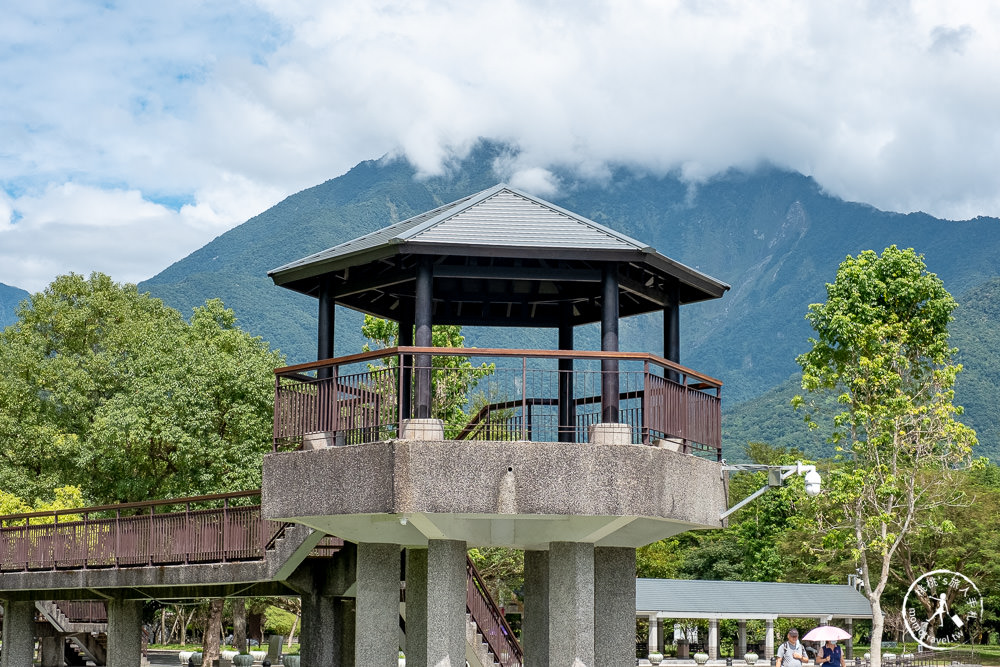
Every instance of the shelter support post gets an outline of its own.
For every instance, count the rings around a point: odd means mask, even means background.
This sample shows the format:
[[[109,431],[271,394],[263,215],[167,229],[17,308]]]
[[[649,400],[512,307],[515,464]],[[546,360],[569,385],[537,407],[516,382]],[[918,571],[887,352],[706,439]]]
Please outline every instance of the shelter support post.
[[[845,629],[850,635],[845,642],[845,657],[848,659],[853,659],[853,619],[848,617],[845,621]]]
[[[649,630],[648,641],[648,652],[651,653],[659,651],[659,628],[657,616],[651,613],[648,617]]]
[[[616,263],[609,263],[603,268],[602,277],[601,351],[616,353],[619,349],[619,289]],[[620,422],[619,398],[620,394],[619,381],[619,365],[617,359],[601,359],[602,375],[601,421],[605,423],[616,423]]]
[[[432,335],[433,267],[428,258],[422,258],[416,272],[414,323],[415,321],[415,342],[417,347],[431,347],[433,343]],[[431,419],[431,355],[418,353],[415,357],[416,377],[416,419]]]
[[[524,612],[521,637],[524,653],[524,667],[547,667],[549,656],[549,552],[540,550],[524,550]]]
[[[719,658],[719,620],[715,618],[709,619],[708,643],[707,652],[710,660],[715,660]]]
[[[774,619],[766,619],[765,644],[765,659],[769,660],[775,656],[774,629]]]
[[[400,360],[400,390],[399,402],[401,419],[405,420],[411,418],[412,380],[413,355],[404,355]],[[398,345],[403,346],[413,346],[414,340],[414,319],[412,314],[401,316],[398,322]]]
[[[318,307],[318,315],[317,360],[329,359],[334,357],[335,324],[335,303],[332,286],[328,277],[324,276],[319,280]],[[319,369],[318,377],[322,379],[331,377],[331,368]]]
[[[39,640],[39,649],[40,653],[41,667],[65,667],[65,648],[66,640],[60,635],[49,637],[41,637]]]
[[[575,435],[576,415],[573,386],[573,358],[560,358],[558,362],[559,382],[559,419],[558,442],[575,442]],[[558,329],[558,349],[563,350],[573,350],[574,327],[571,321],[569,312],[565,312],[561,323]],[[564,310],[569,311],[568,307]]]
[[[663,309],[663,356],[668,360],[680,364],[680,324],[679,320],[680,294],[679,283],[675,281],[666,287],[670,303]],[[676,382],[680,380],[679,374],[674,371],[668,371],[667,378]]]
[[[427,549],[408,549],[406,562],[407,592],[406,608],[407,612],[407,663],[419,667],[464,664],[466,644],[466,542],[452,540],[430,540]]]
[[[738,644],[735,656],[735,658],[743,658],[747,651],[747,624],[745,619],[738,619]]]

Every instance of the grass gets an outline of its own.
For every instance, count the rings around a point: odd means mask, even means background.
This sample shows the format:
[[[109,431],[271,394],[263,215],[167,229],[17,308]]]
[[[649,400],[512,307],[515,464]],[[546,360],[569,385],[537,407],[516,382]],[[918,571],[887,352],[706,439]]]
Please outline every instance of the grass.
[[[187,644],[151,644],[147,647],[152,650],[190,651],[201,651],[202,644],[189,643]],[[290,650],[285,644],[282,651],[284,653],[299,653],[299,643],[293,643]],[[267,650],[267,645],[260,647],[251,647],[251,650]],[[232,647],[226,646],[220,650],[232,650]]]

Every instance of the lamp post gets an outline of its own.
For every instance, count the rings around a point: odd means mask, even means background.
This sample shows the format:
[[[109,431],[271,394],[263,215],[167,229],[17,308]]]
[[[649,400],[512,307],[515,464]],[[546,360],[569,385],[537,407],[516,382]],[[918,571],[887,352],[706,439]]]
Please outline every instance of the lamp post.
[[[724,519],[747,504],[771,489],[783,486],[784,480],[795,474],[804,475],[806,494],[812,497],[818,495],[821,491],[821,478],[814,465],[807,465],[800,462],[793,465],[773,466],[758,464],[739,464],[725,465],[721,468],[723,472],[731,471],[752,472],[765,471],[768,476],[768,484],[725,511],[720,515],[720,519]]]

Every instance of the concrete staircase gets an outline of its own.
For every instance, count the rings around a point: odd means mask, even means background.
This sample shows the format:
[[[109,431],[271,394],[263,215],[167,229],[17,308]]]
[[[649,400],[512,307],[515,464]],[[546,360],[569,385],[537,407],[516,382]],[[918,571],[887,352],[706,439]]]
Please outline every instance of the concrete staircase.
[[[475,621],[472,618],[471,614],[466,613],[466,618],[467,622],[466,627],[466,660],[470,667],[499,667],[500,663],[496,659]]]
[[[54,601],[46,600],[36,601],[35,606],[43,618],[52,626],[58,639],[68,640],[73,651],[85,660],[96,665],[106,665],[107,623],[71,621],[62,611]]]

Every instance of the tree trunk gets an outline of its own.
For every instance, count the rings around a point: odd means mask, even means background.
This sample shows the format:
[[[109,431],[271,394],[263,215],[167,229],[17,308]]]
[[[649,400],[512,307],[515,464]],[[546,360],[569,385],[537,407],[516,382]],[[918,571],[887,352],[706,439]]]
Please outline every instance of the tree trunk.
[[[870,661],[870,667],[881,667],[881,649],[882,635],[885,623],[885,618],[881,606],[879,598],[875,598],[869,597],[872,608],[872,631],[870,649],[871,658]]]
[[[232,604],[234,637],[233,646],[234,650],[241,652],[247,651],[247,617],[245,600],[242,598],[234,598]]]
[[[257,640],[260,644],[263,640],[263,613],[253,612],[248,615],[248,637]]]
[[[166,606],[160,608],[160,620],[159,643],[167,643],[166,636],[166,617],[168,609]]]
[[[183,607],[179,606],[180,628],[180,642],[182,646],[186,646],[187,640],[187,627],[190,620],[190,614],[186,619],[185,617]]]
[[[203,665],[211,665],[212,661],[220,657],[220,636],[221,630],[224,599],[220,598],[211,600],[207,622],[203,635]]]

